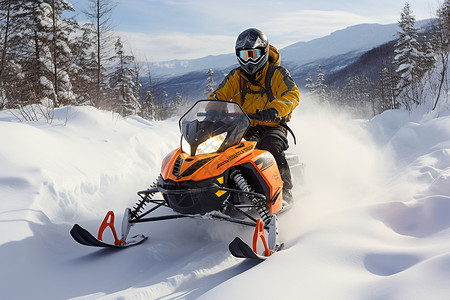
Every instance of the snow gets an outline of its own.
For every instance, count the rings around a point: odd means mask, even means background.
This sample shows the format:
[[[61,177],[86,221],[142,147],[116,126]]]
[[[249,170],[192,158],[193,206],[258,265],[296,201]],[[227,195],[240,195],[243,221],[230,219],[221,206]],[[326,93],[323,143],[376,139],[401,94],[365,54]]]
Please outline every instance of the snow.
[[[68,233],[75,222],[94,233],[108,210],[116,211],[116,228],[120,222],[124,209],[132,206],[137,199],[136,192],[149,186],[158,177],[161,159],[179,144],[178,120],[149,122],[138,117],[124,118],[89,107],[69,107],[57,109],[52,122],[20,122],[18,112],[0,111],[0,225],[1,237],[0,244],[0,288],[3,299],[343,299],[447,299],[450,292],[450,145],[450,114],[441,112],[438,116],[418,110],[412,113],[401,110],[387,111],[371,120],[351,120],[342,113],[316,105],[305,98],[295,112],[291,124],[299,143],[288,150],[297,153],[306,165],[305,184],[295,186],[296,205],[279,218],[280,237],[285,243],[285,249],[260,264],[233,258],[226,247],[236,234],[249,241],[252,231],[235,224],[220,222],[181,219],[133,226],[132,232],[150,236],[143,244],[121,251],[85,247],[74,242]]]

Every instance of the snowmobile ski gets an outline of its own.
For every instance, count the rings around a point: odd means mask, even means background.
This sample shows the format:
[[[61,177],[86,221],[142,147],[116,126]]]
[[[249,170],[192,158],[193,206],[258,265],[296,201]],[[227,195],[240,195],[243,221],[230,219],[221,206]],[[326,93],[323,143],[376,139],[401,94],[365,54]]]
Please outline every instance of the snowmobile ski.
[[[141,234],[133,237],[127,240],[125,244],[121,243],[120,245],[106,243],[96,238],[88,231],[77,224],[75,224],[71,230],[70,233],[74,240],[83,245],[90,246],[98,247],[119,248],[125,248],[131,246],[139,244],[149,238]]]
[[[242,258],[256,260],[262,261],[265,260],[271,256],[258,255],[260,254],[255,253],[249,245],[243,241],[238,237],[236,237],[229,245],[229,249],[232,255],[238,258]],[[272,254],[282,249],[284,245],[285,244],[281,244]]]
[[[254,233],[252,247],[237,237],[229,244],[229,249],[232,255],[239,258],[246,258],[260,260],[264,260],[283,247],[283,244],[277,243],[277,217],[272,214],[270,222],[267,227],[269,233],[267,241],[266,239],[264,222],[258,218]],[[258,255],[257,245],[260,240],[264,247],[264,255]]]
[[[229,245],[229,249],[232,255],[236,257],[241,258],[253,259],[262,261],[266,259],[268,257],[260,255],[254,252],[250,246],[246,243],[242,241],[239,237],[236,237]]]

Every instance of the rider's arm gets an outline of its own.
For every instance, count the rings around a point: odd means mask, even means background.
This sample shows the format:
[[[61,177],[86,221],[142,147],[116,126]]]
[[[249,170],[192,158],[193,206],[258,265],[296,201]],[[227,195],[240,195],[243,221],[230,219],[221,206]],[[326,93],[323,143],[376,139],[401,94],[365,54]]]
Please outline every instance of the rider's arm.
[[[237,102],[238,104],[242,105],[242,101],[240,95],[241,90],[240,87],[240,77],[238,69],[234,69],[229,73],[219,85],[217,89],[211,93],[208,99],[213,99],[220,100]]]
[[[277,110],[279,117],[286,117],[290,118],[290,115],[294,109],[299,103],[299,91],[294,81],[287,70],[283,67],[278,67],[274,72],[272,80],[272,91],[274,95],[275,99],[269,103],[266,108],[273,108]]]

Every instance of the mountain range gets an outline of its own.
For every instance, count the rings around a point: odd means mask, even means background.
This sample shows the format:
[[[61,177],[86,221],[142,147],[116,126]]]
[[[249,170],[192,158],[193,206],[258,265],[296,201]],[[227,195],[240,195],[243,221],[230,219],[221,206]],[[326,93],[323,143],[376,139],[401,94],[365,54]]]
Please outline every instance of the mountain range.
[[[336,86],[342,85],[337,74],[350,66],[372,50],[383,45],[392,48],[393,42],[396,38],[399,30],[398,24],[359,24],[336,31],[326,36],[306,42],[298,42],[283,48],[279,49],[282,65],[287,67],[300,89],[304,87],[307,74],[311,72],[313,79],[320,64],[326,79],[329,75],[333,82],[329,82]],[[176,60],[154,63],[151,70],[154,81],[154,87],[156,91],[163,91],[170,96],[178,92],[186,99],[193,100],[204,97],[204,91],[207,81],[206,71],[210,69],[214,71],[213,79],[216,83],[220,83],[226,74],[232,69],[238,66],[233,53],[188,60]],[[429,23],[429,19],[416,22],[417,29],[425,28]],[[375,64],[379,64],[379,59],[369,60]],[[372,70],[378,66],[368,66],[366,67]],[[346,69],[346,73],[352,73]]]

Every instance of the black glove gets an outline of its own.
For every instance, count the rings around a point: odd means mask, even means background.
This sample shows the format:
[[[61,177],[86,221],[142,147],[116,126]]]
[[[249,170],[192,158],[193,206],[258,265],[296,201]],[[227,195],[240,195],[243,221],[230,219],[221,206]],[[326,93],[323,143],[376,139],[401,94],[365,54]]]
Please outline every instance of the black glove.
[[[261,110],[256,110],[256,115],[258,115],[258,120],[262,121],[263,122],[275,122],[278,116],[278,112],[274,108],[270,108],[260,111]]]
[[[207,111],[206,112],[206,116],[205,120],[214,121],[216,121],[219,117],[219,112],[216,110],[211,109]]]

